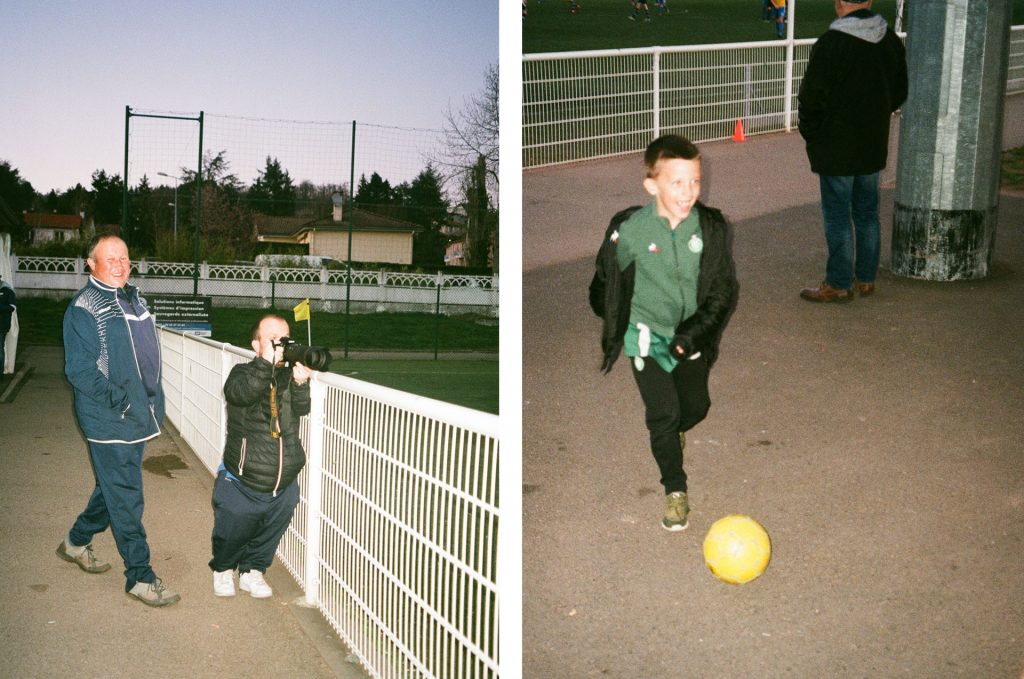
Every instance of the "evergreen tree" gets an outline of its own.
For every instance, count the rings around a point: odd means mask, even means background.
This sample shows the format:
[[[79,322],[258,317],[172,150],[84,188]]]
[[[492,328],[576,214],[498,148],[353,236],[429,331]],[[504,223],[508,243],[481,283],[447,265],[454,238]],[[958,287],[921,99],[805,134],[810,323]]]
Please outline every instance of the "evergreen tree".
[[[441,179],[433,166],[428,164],[408,185],[404,183],[395,189],[396,201],[401,207],[401,217],[422,227],[421,233],[417,234],[414,241],[413,260],[415,264],[426,267],[439,267],[444,265],[444,257],[447,239],[441,232],[441,228],[446,222],[449,210],[449,204],[441,189]]]
[[[118,174],[108,176],[104,170],[96,170],[92,176],[93,206],[92,215],[97,226],[104,225],[121,224],[122,218],[123,194],[123,182]]]
[[[31,184],[22,178],[18,170],[12,167],[8,161],[0,161],[0,199],[7,205],[0,215],[0,229],[10,233],[14,243],[21,244],[29,244],[31,237],[31,231],[24,223],[22,216],[23,212],[31,210],[36,193]]]
[[[488,267],[492,261],[492,249],[497,249],[493,237],[497,222],[497,212],[491,208],[487,187],[487,177],[486,158],[481,155],[476,165],[467,174],[464,189],[467,216],[465,254],[467,265],[477,267]],[[493,262],[497,263],[497,257],[493,257]]]
[[[151,256],[154,252],[156,240],[156,197],[147,177],[143,176],[138,187],[131,191],[129,198],[129,222],[131,249],[134,257]]]
[[[373,211],[381,212],[384,207],[391,205],[394,201],[394,192],[389,182],[381,177],[377,172],[373,172],[368,182],[364,174],[362,175],[357,185],[355,196],[355,203],[358,208]]]
[[[267,156],[264,170],[260,171],[257,179],[246,193],[248,205],[254,210],[267,215],[280,216],[294,216],[296,209],[296,189],[288,172],[282,168],[278,159]]]

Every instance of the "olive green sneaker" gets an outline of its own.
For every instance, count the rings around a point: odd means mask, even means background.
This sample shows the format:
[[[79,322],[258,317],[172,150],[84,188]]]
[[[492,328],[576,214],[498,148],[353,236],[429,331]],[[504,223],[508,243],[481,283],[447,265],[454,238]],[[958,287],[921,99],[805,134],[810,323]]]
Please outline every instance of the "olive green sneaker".
[[[678,491],[666,495],[666,509],[665,514],[662,520],[662,527],[672,532],[685,530],[688,526],[688,519],[689,507],[686,493],[682,491]]]

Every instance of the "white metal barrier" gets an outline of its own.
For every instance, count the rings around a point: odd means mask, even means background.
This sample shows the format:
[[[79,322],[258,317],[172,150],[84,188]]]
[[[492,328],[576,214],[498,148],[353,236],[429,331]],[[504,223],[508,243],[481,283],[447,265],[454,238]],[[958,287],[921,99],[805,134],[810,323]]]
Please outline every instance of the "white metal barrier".
[[[365,669],[374,677],[498,678],[498,562],[517,564],[515,559],[498,559],[498,516],[499,429],[496,416],[332,374],[315,373],[311,383],[313,411],[302,420],[301,432],[308,459],[300,478],[301,500],[277,556],[342,639],[358,655]],[[254,352],[161,328],[167,416],[211,473],[219,466],[226,433],[222,386],[232,366],[252,359]]]
[[[523,55],[522,163],[528,168],[641,152],[651,140],[662,134],[677,133],[699,143],[731,138],[741,121],[746,135],[790,130],[796,123],[797,95],[814,39],[704,45],[529,54]],[[1011,27],[1007,92],[1024,91],[1024,26]]]

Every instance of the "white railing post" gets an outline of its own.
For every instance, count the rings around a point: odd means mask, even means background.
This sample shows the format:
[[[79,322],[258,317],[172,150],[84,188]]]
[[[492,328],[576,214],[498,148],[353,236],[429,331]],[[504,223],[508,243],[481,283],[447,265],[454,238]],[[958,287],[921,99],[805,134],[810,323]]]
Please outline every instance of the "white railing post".
[[[317,606],[319,594],[320,528],[321,524],[323,452],[324,428],[324,403],[326,399],[326,390],[315,374],[311,379],[311,411],[308,417],[308,430],[306,507],[306,526],[302,529],[305,537],[304,578],[305,602],[311,606]]]
[[[654,50],[652,57],[652,66],[653,108],[653,138],[658,138],[660,135],[660,93],[661,89],[660,82],[660,62],[661,50]]]
[[[749,132],[752,112],[751,106],[754,95],[753,72],[753,67],[751,63],[744,66],[744,81],[743,86],[744,90],[743,99],[743,108],[741,118]]]
[[[179,367],[180,382],[179,385],[179,399],[178,412],[182,422],[176,423],[180,435],[182,424],[185,420],[184,414],[185,398],[185,386],[184,388],[186,366],[188,363],[185,353],[188,346],[186,337],[183,333],[178,339],[180,343],[179,355],[181,363]]]
[[[224,344],[221,350],[221,371],[220,384],[224,385],[231,370],[235,364],[229,349],[230,345]],[[219,423],[220,435],[219,448],[222,452],[226,443],[227,431],[227,404],[225,399],[219,414]]]
[[[793,85],[793,69],[795,48],[794,43],[795,19],[796,0],[791,0],[787,5],[787,12],[788,16],[787,25],[786,55],[785,68],[785,88],[784,111],[784,128],[787,133],[792,130],[792,107]]]

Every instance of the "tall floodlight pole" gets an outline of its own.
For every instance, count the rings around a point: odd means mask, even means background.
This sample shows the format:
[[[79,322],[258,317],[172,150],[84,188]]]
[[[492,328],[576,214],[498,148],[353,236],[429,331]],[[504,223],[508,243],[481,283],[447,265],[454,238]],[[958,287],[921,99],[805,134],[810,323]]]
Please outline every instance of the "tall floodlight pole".
[[[1012,6],[1012,0],[946,0],[916,3],[909,14],[907,30],[907,55],[910,80],[908,97],[902,111],[892,243],[892,272],[901,276],[940,281],[982,278],[987,275],[991,261],[997,220],[1001,147]]]
[[[173,238],[175,245],[177,240],[178,220],[178,186],[180,179],[179,177],[162,172],[158,172],[157,175],[175,179],[174,200],[173,204],[174,208],[173,229]]]

